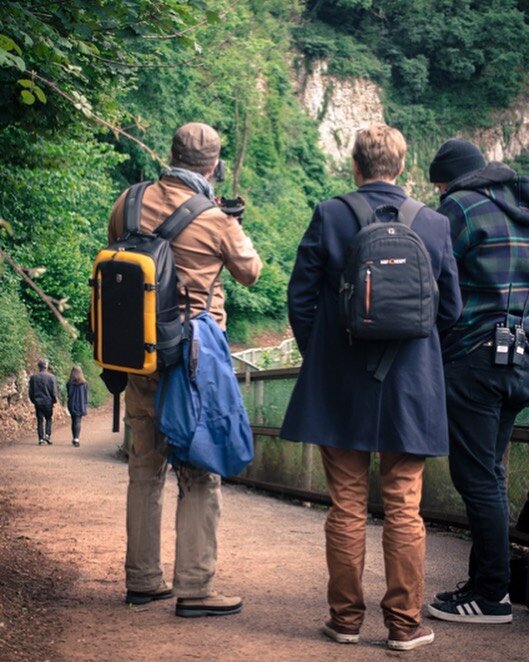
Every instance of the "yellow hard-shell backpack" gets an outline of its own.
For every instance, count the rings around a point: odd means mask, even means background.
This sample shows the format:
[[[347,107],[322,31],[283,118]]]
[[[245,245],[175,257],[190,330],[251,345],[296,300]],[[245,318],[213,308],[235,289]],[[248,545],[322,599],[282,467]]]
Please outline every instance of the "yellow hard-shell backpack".
[[[132,186],[127,193],[124,206],[123,235],[98,253],[94,261],[92,276],[89,283],[92,288],[89,322],[89,338],[93,344],[94,359],[104,369],[102,377],[110,391],[114,394],[114,430],[119,429],[119,394],[125,387],[128,374],[147,375],[179,362],[182,352],[182,342],[188,335],[190,314],[189,299],[186,290],[185,301],[181,300],[179,282],[170,242],[177,236],[202,212],[216,205],[203,194],[196,194],[176,210],[152,233],[141,229],[140,223],[142,199],[146,189],[154,182],[146,181]]]

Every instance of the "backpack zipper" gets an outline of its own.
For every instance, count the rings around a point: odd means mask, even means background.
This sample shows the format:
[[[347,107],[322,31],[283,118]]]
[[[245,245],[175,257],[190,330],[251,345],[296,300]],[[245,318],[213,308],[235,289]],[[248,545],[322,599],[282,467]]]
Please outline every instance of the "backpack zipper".
[[[369,266],[366,271],[365,282],[365,313],[366,317],[370,317],[371,307],[372,285],[372,272]]]

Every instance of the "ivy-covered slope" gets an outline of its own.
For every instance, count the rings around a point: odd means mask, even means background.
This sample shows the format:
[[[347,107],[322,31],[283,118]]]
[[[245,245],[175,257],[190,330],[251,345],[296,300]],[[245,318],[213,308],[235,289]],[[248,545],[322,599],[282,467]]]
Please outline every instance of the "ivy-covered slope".
[[[0,379],[25,365],[29,351],[47,353],[63,382],[74,360],[96,375],[83,337],[89,293],[86,283],[94,253],[105,243],[107,219],[114,199],[123,188],[140,179],[157,176],[169,150],[172,133],[179,124],[192,120],[208,122],[220,130],[229,178],[217,191],[222,194],[240,193],[247,201],[245,224],[266,265],[257,287],[247,290],[226,277],[231,337],[242,341],[259,325],[284,324],[286,285],[298,243],[316,201],[351,185],[350,175],[328,174],[318,143],[317,127],[305,114],[293,90],[295,59],[327,58],[333,75],[368,77],[383,86],[387,120],[404,130],[423,169],[432,146],[467,125],[489,122],[491,108],[507,105],[523,87],[529,52],[528,3],[507,0],[479,3],[468,0],[313,0],[303,1],[215,0],[146,0],[17,2],[5,0],[0,17],[0,217],[10,224],[0,222],[0,248],[28,273],[81,334],[74,342],[39,296],[3,261],[0,276]]]
[[[87,280],[93,255],[105,242],[107,218],[118,191],[138,180],[159,175],[161,165],[138,143],[144,143],[165,161],[175,127],[192,120],[210,122],[221,132],[229,179],[217,192],[230,195],[236,191],[248,201],[244,224],[266,263],[259,284],[248,291],[226,277],[232,337],[245,340],[252,326],[285,323],[285,288],[299,237],[316,200],[330,194],[331,185],[317,141],[317,129],[303,112],[291,88],[291,28],[301,20],[302,3],[237,1],[211,0],[206,13],[199,2],[189,3],[182,23],[164,24],[165,34],[156,33],[152,16],[135,26],[131,21],[129,1],[119,0],[111,5],[101,2],[48,3],[47,10],[24,8],[33,36],[20,29],[23,3],[9,2],[0,27],[0,52],[12,56],[0,71],[0,83],[6,92],[0,103],[0,217],[10,224],[0,227],[0,247],[31,275],[38,287],[62,307],[62,315],[79,330],[80,339],[73,341],[38,295],[4,261],[2,268],[0,343],[0,377],[25,365],[25,346],[19,342],[31,326],[63,382],[74,360],[80,360],[90,370],[95,370],[89,360],[89,349],[83,338],[89,295]],[[186,4],[167,1],[155,4],[164,11]],[[137,142],[125,139],[116,128],[124,128]],[[118,32],[113,28],[119,20],[129,24]],[[112,132],[102,126],[101,118],[115,126]],[[108,44],[102,36],[107,29],[112,37]],[[39,266],[46,269],[37,279]],[[154,3],[144,2],[143,10]]]

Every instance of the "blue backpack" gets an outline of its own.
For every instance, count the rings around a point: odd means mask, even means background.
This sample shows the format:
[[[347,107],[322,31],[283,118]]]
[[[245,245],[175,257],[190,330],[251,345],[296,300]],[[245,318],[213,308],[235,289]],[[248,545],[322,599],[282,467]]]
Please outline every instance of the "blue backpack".
[[[207,312],[203,312],[191,321],[191,337],[183,345],[183,361],[163,371],[156,393],[155,402],[158,429],[166,436],[169,452],[168,461],[174,465],[190,465],[226,477],[239,473],[253,458],[253,437],[237,380],[233,372],[229,348],[225,334]]]

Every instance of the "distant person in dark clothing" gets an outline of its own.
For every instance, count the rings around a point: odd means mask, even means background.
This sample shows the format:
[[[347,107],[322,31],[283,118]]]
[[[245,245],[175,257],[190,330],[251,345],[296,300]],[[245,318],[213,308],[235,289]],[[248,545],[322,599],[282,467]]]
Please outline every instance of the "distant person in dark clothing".
[[[76,447],[80,446],[80,437],[82,417],[87,415],[88,395],[88,387],[81,366],[74,366],[71,371],[70,377],[67,383],[67,405],[71,417],[72,439],[72,444]]]
[[[449,218],[454,254],[458,267],[464,310],[459,320],[442,339],[450,444],[449,464],[452,479],[465,504],[472,538],[467,582],[453,590],[437,593],[435,602],[428,608],[431,615],[442,620],[473,623],[506,623],[512,621],[512,608],[509,596],[509,502],[506,487],[503,459],[517,414],[529,404],[529,354],[525,333],[528,329],[529,275],[529,178],[521,177],[503,163],[486,163],[478,147],[463,139],[450,139],[441,146],[430,166],[430,181],[438,186],[441,196],[438,212]]]
[[[47,359],[41,359],[38,363],[39,372],[35,374],[31,375],[29,382],[29,398],[35,407],[37,419],[38,445],[53,445],[51,440],[53,407],[58,398],[58,391],[55,376],[48,371],[49,365]]]

